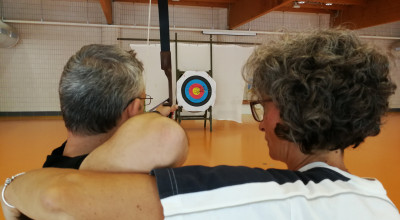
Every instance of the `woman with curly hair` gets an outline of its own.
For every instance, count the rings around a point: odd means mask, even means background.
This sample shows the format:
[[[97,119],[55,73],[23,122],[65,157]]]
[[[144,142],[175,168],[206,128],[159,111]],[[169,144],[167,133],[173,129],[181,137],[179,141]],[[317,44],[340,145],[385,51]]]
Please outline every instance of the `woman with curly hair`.
[[[18,208],[13,211],[16,216],[19,210],[36,219],[58,219],[62,217],[77,219],[227,219],[379,219],[400,219],[398,210],[388,197],[381,183],[375,179],[360,178],[347,172],[343,159],[344,149],[348,147],[357,147],[365,138],[379,134],[382,117],[388,109],[388,99],[396,87],[390,80],[388,58],[361,42],[352,31],[333,29],[298,35],[288,35],[281,40],[257,48],[249,58],[243,69],[243,77],[252,84],[255,99],[250,103],[254,119],[259,122],[259,128],[265,135],[271,157],[287,164],[288,169],[264,169],[245,167],[221,166],[214,167],[188,166],[176,168],[159,168],[151,171],[151,175],[126,173],[93,172],[55,169],[31,171],[10,182],[3,198]],[[121,135],[110,144],[126,146],[127,140]],[[122,126],[118,133],[135,134],[130,126]],[[35,186],[35,190],[28,190],[30,186]]]
[[[343,150],[350,146],[357,147],[366,137],[377,135],[380,131],[381,119],[388,109],[388,97],[393,94],[396,87],[389,78],[389,65],[387,57],[379,53],[374,49],[360,42],[356,35],[350,31],[333,29],[312,33],[286,37],[280,41],[260,46],[251,56],[243,69],[244,79],[253,85],[253,91],[258,100],[251,102],[251,107],[254,118],[260,123],[260,129],[265,133],[272,158],[285,162],[290,170],[296,170],[308,163],[315,161],[322,161],[346,171],[343,161]]]

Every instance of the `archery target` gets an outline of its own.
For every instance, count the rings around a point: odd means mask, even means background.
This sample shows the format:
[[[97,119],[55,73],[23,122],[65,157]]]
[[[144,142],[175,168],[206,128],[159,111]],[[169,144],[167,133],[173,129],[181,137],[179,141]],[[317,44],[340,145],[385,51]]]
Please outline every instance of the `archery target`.
[[[188,111],[206,111],[209,107],[214,105],[216,94],[216,83],[206,72],[202,71],[186,71],[180,78],[177,82],[177,96],[178,104]]]

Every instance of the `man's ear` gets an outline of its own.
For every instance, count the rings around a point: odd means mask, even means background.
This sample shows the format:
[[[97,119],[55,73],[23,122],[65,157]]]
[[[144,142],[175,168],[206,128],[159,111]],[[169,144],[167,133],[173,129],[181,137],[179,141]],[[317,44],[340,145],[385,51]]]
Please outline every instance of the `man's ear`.
[[[141,113],[143,113],[144,109],[143,110],[143,105],[141,104],[142,100],[137,98],[135,99],[129,104],[127,108],[127,112],[129,117],[132,117]]]

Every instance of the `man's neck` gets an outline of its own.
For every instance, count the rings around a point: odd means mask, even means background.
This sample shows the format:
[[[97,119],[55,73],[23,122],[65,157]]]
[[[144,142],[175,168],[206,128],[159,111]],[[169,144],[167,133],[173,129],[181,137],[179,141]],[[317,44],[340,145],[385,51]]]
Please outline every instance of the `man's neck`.
[[[64,156],[73,157],[88,154],[91,152],[106,141],[111,137],[113,133],[112,131],[105,133],[93,135],[83,135],[73,134],[72,132],[68,131],[68,136],[67,141],[63,154]]]

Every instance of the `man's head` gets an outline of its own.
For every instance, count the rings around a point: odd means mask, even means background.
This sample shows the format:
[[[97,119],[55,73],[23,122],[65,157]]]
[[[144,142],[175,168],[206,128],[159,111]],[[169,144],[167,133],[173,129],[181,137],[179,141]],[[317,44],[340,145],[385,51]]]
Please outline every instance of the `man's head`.
[[[66,126],[69,131],[76,134],[85,135],[92,135],[108,132],[116,126],[122,114],[133,98],[139,98],[144,92],[143,65],[140,61],[136,59],[134,51],[126,52],[116,46],[93,44],[82,47],[75,55],[70,58],[64,68],[61,78],[59,88],[60,101],[61,109]]]

